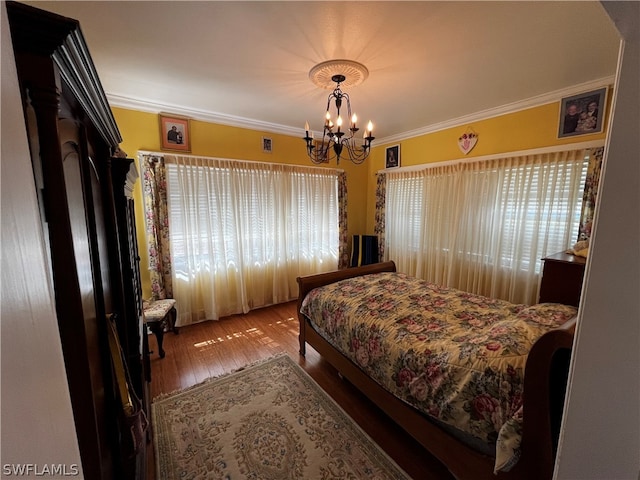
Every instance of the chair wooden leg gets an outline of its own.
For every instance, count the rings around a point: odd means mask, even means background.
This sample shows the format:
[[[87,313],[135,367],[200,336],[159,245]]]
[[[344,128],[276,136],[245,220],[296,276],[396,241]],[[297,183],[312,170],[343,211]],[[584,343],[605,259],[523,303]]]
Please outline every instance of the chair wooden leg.
[[[179,327],[176,326],[177,316],[177,312],[175,307],[172,307],[168,313],[169,323],[169,328],[175,335],[179,334]]]
[[[147,325],[151,331],[155,336],[157,341],[159,354],[160,358],[165,358],[165,353],[163,346],[164,334],[165,330],[169,331],[173,331],[174,334],[178,334],[180,330],[176,327],[177,317],[177,311],[175,306],[164,312],[164,316],[158,320],[158,315],[154,315],[152,321],[147,320]]]
[[[157,341],[159,354],[160,358],[165,358],[165,352],[163,348],[164,327],[162,320],[157,322],[148,322],[148,325],[151,331],[155,336]]]

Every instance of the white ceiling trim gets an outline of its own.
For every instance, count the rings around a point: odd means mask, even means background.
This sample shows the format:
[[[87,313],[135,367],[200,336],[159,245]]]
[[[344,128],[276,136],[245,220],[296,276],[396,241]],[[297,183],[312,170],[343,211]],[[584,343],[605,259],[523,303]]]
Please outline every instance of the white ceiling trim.
[[[611,85],[615,82],[615,76],[610,76],[563,89],[540,95],[527,99],[500,106],[395,135],[377,139],[376,146],[399,141],[484,120],[495,117],[558,101],[565,97]],[[196,109],[181,107],[176,105],[154,102],[110,93],[106,93],[110,105],[122,108],[152,113],[166,112],[189,117],[196,120],[272,133],[288,135],[302,138],[303,134],[302,129],[252,119]],[[323,132],[316,132],[319,138]]]
[[[392,143],[419,136],[484,120],[495,117],[512,113],[558,101],[565,97],[612,85],[615,80],[615,76],[607,77],[541,95],[467,115],[421,128],[399,134],[378,139],[378,145],[385,143]]]
[[[168,113],[187,117],[197,120],[212,123],[267,132],[294,136],[302,138],[304,136],[304,132],[302,128],[297,128],[236,116],[190,108],[171,104],[160,103],[116,94],[106,93],[110,105],[117,107],[151,113]]]

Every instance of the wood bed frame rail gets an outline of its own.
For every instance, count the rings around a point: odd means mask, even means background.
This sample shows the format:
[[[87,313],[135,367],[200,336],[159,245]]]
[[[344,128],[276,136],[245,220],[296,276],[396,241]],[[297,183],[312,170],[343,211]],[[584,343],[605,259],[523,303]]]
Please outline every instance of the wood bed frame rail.
[[[298,306],[300,353],[304,357],[307,343],[311,346],[339,371],[342,376],[364,393],[367,397],[448,468],[455,477],[462,480],[543,480],[552,479],[559,426],[562,414],[570,354],[573,342],[575,318],[561,327],[546,333],[534,345],[526,362],[523,404],[524,420],[521,458],[510,472],[493,473],[495,459],[477,452],[461,442],[429,420],[425,415],[388,392],[364,373],[357,365],[339,352],[328,342],[317,333],[300,312],[303,300],[309,292],[315,288],[348,278],[380,272],[396,272],[394,261],[374,264],[297,278],[299,286]]]

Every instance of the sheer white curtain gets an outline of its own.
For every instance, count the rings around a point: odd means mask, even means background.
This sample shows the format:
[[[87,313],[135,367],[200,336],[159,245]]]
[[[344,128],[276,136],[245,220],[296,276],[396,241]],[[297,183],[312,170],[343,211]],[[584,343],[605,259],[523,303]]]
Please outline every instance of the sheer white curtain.
[[[396,171],[387,173],[386,194],[386,258],[395,260],[399,270],[433,282],[471,292],[519,303],[534,304],[536,300],[542,256],[568,249],[576,241],[579,227],[582,195],[587,169],[587,149],[528,155],[483,161],[472,161],[429,167],[413,172]]]
[[[338,264],[338,174],[335,170],[184,156],[166,156],[171,250],[173,265],[174,297],[180,306],[180,325],[247,311],[254,308],[290,300],[297,296],[296,276],[336,269]]]

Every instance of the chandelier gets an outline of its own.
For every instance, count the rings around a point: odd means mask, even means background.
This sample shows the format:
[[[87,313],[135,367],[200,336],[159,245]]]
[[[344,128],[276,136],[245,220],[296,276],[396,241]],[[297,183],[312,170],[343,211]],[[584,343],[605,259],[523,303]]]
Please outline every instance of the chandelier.
[[[309,76],[313,83],[323,88],[334,88],[328,97],[322,137],[319,141],[314,138],[314,132],[310,130],[308,122],[305,123],[305,137],[307,153],[311,161],[317,164],[330,162],[334,157],[338,165],[341,159],[346,157],[356,164],[362,164],[370,152],[371,142],[376,138],[372,136],[373,123],[369,122],[361,137],[357,137],[356,133],[360,130],[356,114],[352,113],[349,95],[341,90],[341,85],[352,86],[361,83],[368,75],[368,71],[365,66],[359,63],[347,60],[331,60],[318,64],[310,70]],[[344,120],[345,112],[348,126]],[[333,105],[335,112],[330,113]]]

